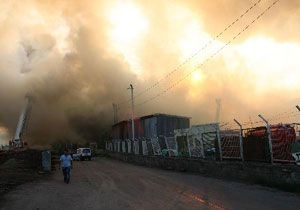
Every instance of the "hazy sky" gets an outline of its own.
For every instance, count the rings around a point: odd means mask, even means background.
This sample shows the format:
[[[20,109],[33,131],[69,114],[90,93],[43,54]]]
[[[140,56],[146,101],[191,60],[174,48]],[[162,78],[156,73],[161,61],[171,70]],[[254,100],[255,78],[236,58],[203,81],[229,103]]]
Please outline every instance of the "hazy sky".
[[[295,105],[299,103],[300,79],[300,0],[281,0],[247,30],[219,53],[202,66],[203,62],[221,48],[271,4],[274,0],[262,0],[249,12],[221,36],[212,42],[210,41],[258,0],[223,0],[184,0],[120,1],[112,0],[108,1],[92,0],[87,1],[33,0],[0,0],[0,101],[0,133],[13,134],[27,91],[36,96],[28,136],[36,142],[42,142],[59,138],[97,138],[96,134],[89,134],[108,127],[112,121],[112,102],[118,103],[128,100],[130,95],[127,88],[132,82],[136,94],[144,92],[135,99],[137,105],[161,93],[159,97],[145,104],[136,106],[136,116],[159,112],[191,116],[193,123],[204,123],[214,121],[216,109],[215,99],[219,97],[222,101],[221,122],[231,121],[235,117],[243,122],[256,121],[258,113],[262,113],[271,118],[283,112],[273,123],[299,120],[299,116],[292,117]],[[130,116],[129,102],[120,105],[119,118],[124,119]],[[157,82],[161,82],[148,91],[142,92]],[[173,71],[166,79],[161,79]],[[192,75],[182,80],[188,73]]]

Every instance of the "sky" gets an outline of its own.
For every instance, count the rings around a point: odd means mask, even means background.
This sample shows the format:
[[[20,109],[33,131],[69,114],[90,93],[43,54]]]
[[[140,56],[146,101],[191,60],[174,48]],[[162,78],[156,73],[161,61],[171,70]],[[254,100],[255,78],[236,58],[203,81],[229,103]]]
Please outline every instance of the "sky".
[[[135,97],[135,113],[137,117],[153,113],[163,113],[190,116],[193,124],[214,122],[216,118],[216,99],[221,99],[220,121],[234,127],[231,119],[235,118],[248,125],[258,120],[257,114],[263,114],[274,123],[299,121],[295,105],[300,103],[299,91],[300,65],[300,2],[296,0],[281,0],[260,16],[275,0],[214,0],[184,0],[147,1],[143,0],[104,1],[98,0],[83,1],[35,0],[0,0],[0,98],[0,142],[6,142],[14,133],[18,118],[25,101],[24,96],[28,93],[34,95],[35,99],[28,129],[28,141],[34,144],[40,144],[52,142],[58,139],[95,140],[112,124],[112,103],[119,104],[118,118],[122,120],[130,117],[129,84],[133,84]],[[253,8],[245,14],[248,8]],[[241,31],[240,35],[233,39]]]

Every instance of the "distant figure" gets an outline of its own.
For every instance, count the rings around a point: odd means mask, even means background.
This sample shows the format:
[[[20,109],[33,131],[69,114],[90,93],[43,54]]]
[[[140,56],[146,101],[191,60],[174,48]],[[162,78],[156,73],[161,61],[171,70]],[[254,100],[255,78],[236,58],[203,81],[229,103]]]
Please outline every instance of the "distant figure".
[[[70,181],[70,171],[72,167],[72,158],[70,154],[69,154],[67,149],[65,149],[64,152],[64,154],[60,156],[59,169],[61,168],[61,164],[62,166],[62,170],[64,177],[64,182],[68,184]]]

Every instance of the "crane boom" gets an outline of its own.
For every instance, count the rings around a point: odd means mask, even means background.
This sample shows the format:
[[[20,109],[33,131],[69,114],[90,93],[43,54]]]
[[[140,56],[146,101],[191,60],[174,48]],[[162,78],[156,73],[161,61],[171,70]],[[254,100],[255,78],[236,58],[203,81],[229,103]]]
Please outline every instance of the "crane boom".
[[[32,107],[32,103],[33,99],[30,95],[26,95],[26,103],[23,109],[19,118],[19,119],[14,137],[12,141],[13,148],[14,147],[19,147],[17,148],[23,147],[24,143],[24,138],[29,120]]]

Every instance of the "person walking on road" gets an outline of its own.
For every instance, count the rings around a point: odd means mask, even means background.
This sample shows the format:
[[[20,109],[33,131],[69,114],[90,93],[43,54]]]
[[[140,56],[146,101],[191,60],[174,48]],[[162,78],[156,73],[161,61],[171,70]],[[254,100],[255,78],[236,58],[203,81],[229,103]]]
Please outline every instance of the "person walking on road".
[[[64,182],[68,184],[69,184],[70,180],[70,171],[72,167],[72,158],[67,149],[65,149],[64,152],[64,154],[60,156],[59,168],[60,170],[62,165],[62,170],[64,177]]]

